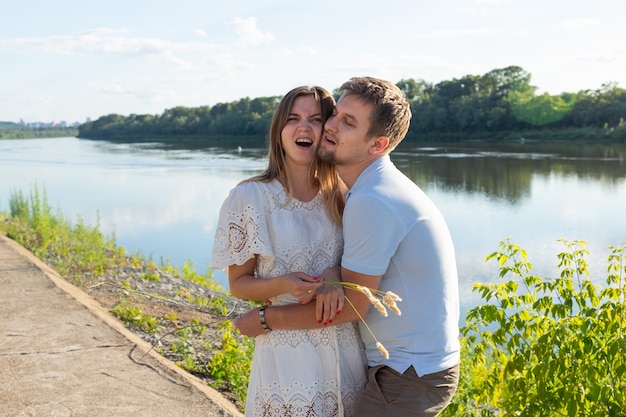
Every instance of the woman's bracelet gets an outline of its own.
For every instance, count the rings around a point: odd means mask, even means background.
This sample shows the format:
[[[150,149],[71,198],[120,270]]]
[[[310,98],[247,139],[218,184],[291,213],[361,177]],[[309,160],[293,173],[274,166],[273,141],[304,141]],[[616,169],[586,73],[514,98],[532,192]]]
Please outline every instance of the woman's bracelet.
[[[259,317],[261,325],[265,331],[271,331],[266,322],[265,316],[265,312],[266,306],[262,306],[259,310]]]

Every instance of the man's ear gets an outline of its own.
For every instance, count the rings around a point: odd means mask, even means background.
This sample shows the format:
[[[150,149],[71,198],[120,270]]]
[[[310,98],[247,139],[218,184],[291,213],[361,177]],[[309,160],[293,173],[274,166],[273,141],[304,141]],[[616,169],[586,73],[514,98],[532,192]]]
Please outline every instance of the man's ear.
[[[385,136],[378,136],[374,141],[370,147],[369,150],[370,150],[370,154],[377,154],[384,153],[388,147],[389,143],[389,137]]]

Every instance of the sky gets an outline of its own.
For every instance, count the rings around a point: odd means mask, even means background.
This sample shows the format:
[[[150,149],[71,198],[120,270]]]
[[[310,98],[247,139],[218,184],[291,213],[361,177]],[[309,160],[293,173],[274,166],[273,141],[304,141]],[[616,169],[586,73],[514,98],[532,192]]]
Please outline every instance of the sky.
[[[596,90],[610,82],[626,89],[626,2],[622,0],[330,0],[303,1],[291,0],[87,0],[0,0],[0,121],[83,123],[110,114],[158,114],[177,106],[196,107],[250,98],[282,95],[298,85],[320,85],[332,91],[352,76],[368,75],[396,82],[405,79],[423,80],[432,84],[469,75],[483,75],[489,71],[514,65],[528,71],[538,94]]]

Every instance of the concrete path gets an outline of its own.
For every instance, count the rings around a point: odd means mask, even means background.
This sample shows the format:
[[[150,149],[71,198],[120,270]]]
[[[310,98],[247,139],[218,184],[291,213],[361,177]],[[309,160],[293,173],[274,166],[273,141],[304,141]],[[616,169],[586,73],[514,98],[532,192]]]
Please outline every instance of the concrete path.
[[[54,271],[16,243],[0,234],[0,417],[25,416],[119,417],[132,416],[150,417],[213,416],[242,417],[241,413],[226,399],[199,379],[187,373],[168,360],[150,350],[150,345],[129,331],[115,318],[85,293],[67,282]]]

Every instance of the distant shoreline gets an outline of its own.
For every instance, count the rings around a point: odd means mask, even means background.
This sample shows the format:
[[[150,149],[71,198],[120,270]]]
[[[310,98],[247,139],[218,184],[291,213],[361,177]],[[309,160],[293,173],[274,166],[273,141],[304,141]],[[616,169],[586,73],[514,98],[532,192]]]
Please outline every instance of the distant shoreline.
[[[116,143],[146,143],[153,142],[179,146],[189,149],[203,147],[220,147],[236,149],[240,146],[245,147],[263,148],[267,146],[267,135],[162,135],[157,134],[143,135],[95,136],[88,137],[79,135],[78,129],[60,129],[39,129],[35,132],[31,129],[13,129],[9,131],[0,132],[0,139],[36,139],[68,137],[75,137],[80,139],[98,141],[108,141]],[[470,134],[456,133],[408,134],[401,144],[455,143],[474,142],[522,143],[529,142],[570,142],[596,144],[609,144],[624,143],[623,139],[609,136],[604,128],[569,128],[567,129],[552,129],[540,131],[535,130],[515,132],[487,132]]]

